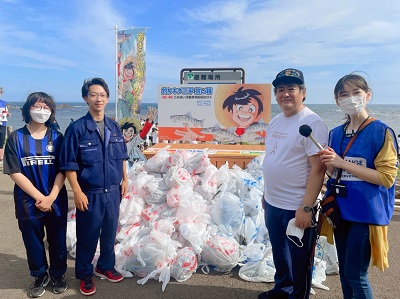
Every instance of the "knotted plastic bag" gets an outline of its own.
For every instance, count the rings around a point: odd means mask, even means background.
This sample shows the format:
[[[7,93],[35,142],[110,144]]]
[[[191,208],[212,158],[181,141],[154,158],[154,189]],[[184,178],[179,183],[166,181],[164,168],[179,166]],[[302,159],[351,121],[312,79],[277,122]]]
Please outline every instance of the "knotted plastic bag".
[[[179,250],[175,258],[171,262],[170,270],[171,276],[179,282],[185,281],[191,277],[196,271],[198,266],[198,262],[197,257],[194,251],[191,247],[186,247]]]
[[[272,254],[272,247],[267,248],[261,244],[252,244],[245,247],[242,252],[241,258],[242,262],[240,263],[241,267],[238,273],[239,277],[247,281],[256,282],[274,282],[274,276],[276,271],[274,266]]]
[[[238,264],[239,256],[239,246],[238,242],[234,239],[230,237],[219,235],[212,235],[205,243],[203,249],[201,253],[201,260],[212,267],[214,269],[219,272],[229,272]]]
[[[171,146],[168,145],[159,151],[152,157],[146,161],[145,167],[146,171],[151,172],[162,173],[164,173],[168,170],[164,168],[164,166],[167,162],[168,158],[172,155],[166,150]]]
[[[218,225],[222,232],[231,235],[239,236],[244,222],[245,216],[242,202],[239,197],[229,192],[219,192],[215,197],[215,202],[211,210],[210,214],[214,223]]]

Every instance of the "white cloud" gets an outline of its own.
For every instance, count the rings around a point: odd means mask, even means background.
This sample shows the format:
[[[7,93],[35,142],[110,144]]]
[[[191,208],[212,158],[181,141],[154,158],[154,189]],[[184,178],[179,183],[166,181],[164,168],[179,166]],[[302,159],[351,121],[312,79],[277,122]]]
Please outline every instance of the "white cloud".
[[[397,73],[400,66],[398,55],[400,48],[400,4],[398,0],[377,1],[373,0],[335,1],[308,0],[301,3],[297,0],[237,0],[223,1],[205,0],[200,2],[178,0],[171,4],[162,0],[149,0],[139,5],[130,1],[117,0],[71,1],[64,2],[45,0],[39,2],[2,0],[0,4],[0,33],[3,45],[0,49],[0,68],[20,70],[19,76],[28,78],[34,73],[39,77],[41,71],[47,74],[55,70],[66,75],[65,84],[74,84],[86,77],[98,75],[113,81],[115,60],[114,27],[150,26],[147,43],[147,72],[145,98],[154,102],[157,84],[179,82],[180,69],[188,67],[241,67],[245,69],[247,82],[271,82],[277,72],[286,67],[298,67],[304,71],[311,100],[320,101],[324,92],[327,103],[331,103],[331,90],[338,79],[343,75],[354,70],[363,70],[369,74],[374,85],[376,93],[389,100],[396,102],[387,95],[394,92],[394,85],[399,83],[400,77]],[[8,85],[13,84],[8,76],[0,75],[0,80],[9,80]],[[52,84],[56,84],[57,76],[50,77]],[[66,89],[80,89],[75,86]]]

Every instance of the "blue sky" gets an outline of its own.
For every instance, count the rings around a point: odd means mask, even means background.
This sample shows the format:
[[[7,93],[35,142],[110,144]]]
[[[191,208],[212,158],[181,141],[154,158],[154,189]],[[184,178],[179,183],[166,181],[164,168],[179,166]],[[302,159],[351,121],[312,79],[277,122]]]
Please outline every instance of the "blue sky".
[[[148,27],[146,60],[147,64],[146,83],[143,102],[157,102],[157,84],[179,84],[180,69],[185,68],[240,67],[245,69],[247,83],[270,83],[279,71],[288,67],[298,68],[304,72],[307,89],[307,103],[318,104],[334,103],[333,88],[339,78],[353,71],[364,71],[374,94],[372,104],[383,104],[398,103],[398,89],[400,85],[400,0],[377,1],[373,0],[333,1],[311,0],[274,0],[270,1],[246,0],[219,1],[207,0],[130,0],[65,0],[0,0],[0,86],[4,87],[4,99],[11,101],[24,101],[29,93],[35,91],[44,91],[54,96],[57,102],[81,101],[80,89],[84,79],[99,76],[104,78],[109,84],[111,89],[115,89],[115,43],[114,28]]]

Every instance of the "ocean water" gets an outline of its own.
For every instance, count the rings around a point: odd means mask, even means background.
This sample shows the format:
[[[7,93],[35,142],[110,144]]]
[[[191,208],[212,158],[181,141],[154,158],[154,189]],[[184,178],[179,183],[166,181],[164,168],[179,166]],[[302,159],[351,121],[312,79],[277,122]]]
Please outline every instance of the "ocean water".
[[[71,119],[76,120],[85,115],[89,111],[85,102],[64,102],[66,103],[57,102],[56,119],[60,127],[60,130],[63,134],[71,121]],[[11,126],[13,130],[17,129],[25,125],[22,118],[22,114],[20,108],[25,103],[21,102],[8,102],[12,108],[9,112],[11,113],[11,117],[9,117],[7,122],[7,126]],[[115,117],[116,112],[115,103],[110,103],[106,106],[105,115],[111,117]],[[145,116],[147,113],[148,106],[152,106],[157,107],[157,103],[141,103],[141,115]],[[65,104],[66,108],[62,108],[59,106],[64,106]],[[155,121],[157,122],[157,117]]]
[[[396,135],[400,134],[400,105],[375,105],[371,104],[367,106],[370,116],[379,119],[388,125],[395,131]],[[76,120],[87,113],[87,105],[83,102],[71,102],[69,103],[57,103],[58,107],[57,109],[56,118],[60,126],[61,132],[64,132],[72,119]],[[311,104],[307,106],[319,115],[327,125],[330,130],[344,122],[344,115],[339,108],[339,107],[334,104]],[[13,130],[24,126],[20,109],[17,107],[22,107],[23,103],[19,102],[8,102],[14,108],[9,112],[13,115],[8,120],[8,126],[12,126]],[[106,107],[106,115],[111,117],[115,116],[115,103],[109,103]],[[151,106],[157,107],[157,103],[141,103],[141,115],[146,115],[148,105]],[[272,104],[271,118],[281,112],[277,104]],[[69,107],[63,108],[59,108],[59,106],[65,104]]]

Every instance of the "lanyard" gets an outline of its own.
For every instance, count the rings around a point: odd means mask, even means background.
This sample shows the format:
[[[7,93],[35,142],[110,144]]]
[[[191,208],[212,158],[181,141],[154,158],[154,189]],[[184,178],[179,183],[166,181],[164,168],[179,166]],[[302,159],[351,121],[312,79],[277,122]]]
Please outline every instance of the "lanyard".
[[[342,155],[341,156],[343,160],[345,156],[348,151],[351,147],[353,143],[358,135],[367,125],[376,120],[376,119],[369,116],[361,123],[356,133],[354,134],[349,142],[346,147]],[[342,137],[340,146],[340,150],[342,149],[343,141],[344,140],[346,127],[347,127],[349,123],[345,126],[344,131]],[[338,174],[336,179],[337,183],[339,183],[342,172],[342,169],[338,169]]]

